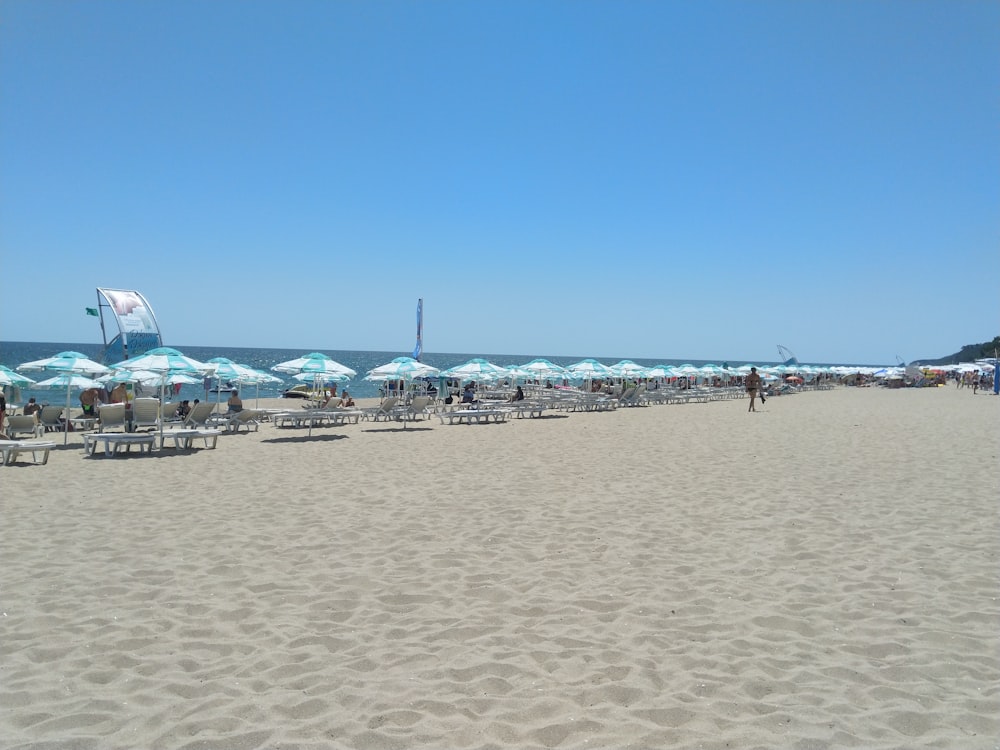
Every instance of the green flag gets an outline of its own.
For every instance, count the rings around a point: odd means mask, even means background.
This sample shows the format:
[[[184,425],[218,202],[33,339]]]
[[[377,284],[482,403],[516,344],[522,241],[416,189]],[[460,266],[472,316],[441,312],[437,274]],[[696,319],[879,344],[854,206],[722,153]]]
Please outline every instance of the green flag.
[[[99,314],[98,309],[94,308],[88,308],[90,307],[86,308],[86,314],[90,316],[99,316]]]

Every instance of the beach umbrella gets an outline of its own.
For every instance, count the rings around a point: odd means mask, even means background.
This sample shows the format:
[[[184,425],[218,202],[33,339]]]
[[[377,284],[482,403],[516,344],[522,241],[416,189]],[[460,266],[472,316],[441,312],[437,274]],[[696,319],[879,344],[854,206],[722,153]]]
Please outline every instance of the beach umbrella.
[[[101,388],[101,383],[86,376],[70,372],[66,372],[35,383],[33,387],[39,389],[66,390],[66,411],[64,425],[64,444],[68,443],[68,436],[71,408],[71,396],[72,390],[85,390],[91,388]]]
[[[628,377],[644,377],[648,368],[638,364],[631,360],[626,359],[609,366],[609,368],[615,377],[623,378]]]
[[[34,384],[35,381],[5,366],[0,365],[0,388],[5,387],[9,387],[22,388]]]
[[[318,352],[314,352],[295,359],[280,363],[271,367],[273,371],[290,374],[311,373],[322,375],[337,373],[346,374],[350,379],[357,375],[356,371],[337,362],[327,355]]]
[[[316,391],[320,388],[324,378],[330,378],[344,375],[348,381],[357,375],[356,371],[337,362],[327,355],[318,352],[314,352],[298,358],[277,364],[272,367],[273,371],[295,375],[300,374],[312,374]]]
[[[56,372],[62,374],[83,376],[85,379],[110,372],[109,368],[88,358],[79,352],[71,351],[63,351],[51,357],[20,364],[16,369],[20,371],[36,372]],[[71,390],[74,386],[67,380],[67,401],[66,405],[67,411],[64,433],[64,445],[68,440],[69,415]]]
[[[653,379],[669,379],[677,377],[679,375],[674,368],[667,365],[662,364],[646,369],[646,377]]]
[[[244,365],[238,364],[225,357],[216,357],[206,361],[205,365],[211,365],[213,369],[209,373],[210,376],[216,378],[219,382],[224,381],[228,383],[241,383],[246,382],[246,379],[253,378],[256,371],[249,367]],[[221,394],[222,390],[221,385],[216,389],[217,399],[218,404],[221,400]]]
[[[191,375],[203,375],[212,370],[211,366],[186,356],[176,349],[169,347],[157,347],[133,358],[112,365],[113,369],[148,370],[159,372],[179,372]]]
[[[494,364],[483,358],[473,358],[463,364],[441,371],[440,375],[444,377],[462,380],[494,380],[509,376],[507,369]]]
[[[249,371],[246,375],[238,376],[234,382],[244,385],[253,385],[256,387],[255,400],[255,409],[258,405],[259,399],[259,389],[261,384],[274,383],[283,383],[284,381],[280,378],[244,364],[239,365]]]
[[[149,371],[160,373],[163,378],[160,382],[160,402],[164,401],[164,392],[167,380],[171,376],[183,375],[193,378],[203,376],[212,370],[212,366],[186,356],[178,350],[170,347],[157,347],[135,357],[112,365],[116,370]],[[160,419],[160,431],[161,447],[163,442],[163,423]]]
[[[560,382],[568,377],[564,367],[557,365],[546,359],[542,358],[537,358],[518,366],[520,370],[530,373],[529,379],[541,381],[556,379]]]
[[[440,370],[410,357],[397,357],[390,362],[372,369],[366,374],[365,379],[371,381],[396,381],[400,380],[409,382],[417,378],[424,378],[438,375]]]
[[[365,377],[366,380],[375,381],[381,381],[397,379],[412,380],[413,378],[434,376],[440,373],[439,369],[418,361],[410,357],[397,357],[390,362],[379,366],[369,371]]]
[[[568,375],[576,379],[592,380],[613,377],[613,373],[611,369],[594,359],[585,359],[570,365],[565,368]]]
[[[74,373],[86,376],[95,376],[111,372],[109,368],[88,358],[83,354],[73,351],[65,351],[44,359],[23,363],[17,366],[17,371],[28,372],[49,372]]]

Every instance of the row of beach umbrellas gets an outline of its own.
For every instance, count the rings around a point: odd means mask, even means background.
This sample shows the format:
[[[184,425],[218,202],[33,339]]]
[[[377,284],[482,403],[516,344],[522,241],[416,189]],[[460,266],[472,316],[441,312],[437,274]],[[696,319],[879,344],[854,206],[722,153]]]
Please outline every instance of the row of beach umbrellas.
[[[66,389],[67,409],[71,404],[71,390],[101,387],[110,382],[133,382],[161,389],[161,398],[166,387],[180,383],[197,383],[207,375],[243,386],[282,381],[269,373],[220,357],[202,363],[170,347],[159,347],[133,358],[107,367],[73,351],[61,352],[51,357],[19,365],[15,371],[0,365],[0,386]],[[731,369],[711,364],[698,367],[691,365],[645,367],[627,359],[607,366],[594,359],[585,359],[565,367],[540,358],[521,365],[501,366],[482,358],[474,358],[463,364],[442,370],[408,357],[399,357],[368,372],[365,377],[368,381],[411,380],[432,377],[462,380],[488,381],[502,379],[541,380],[590,380],[620,378],[739,377],[750,371],[750,364]],[[322,353],[315,352],[272,366],[272,370],[317,385],[333,382],[346,382],[356,377],[357,372]],[[823,370],[806,366],[792,367],[761,368],[764,375],[779,376],[792,372],[806,375]],[[36,383],[22,372],[52,373],[51,377]]]

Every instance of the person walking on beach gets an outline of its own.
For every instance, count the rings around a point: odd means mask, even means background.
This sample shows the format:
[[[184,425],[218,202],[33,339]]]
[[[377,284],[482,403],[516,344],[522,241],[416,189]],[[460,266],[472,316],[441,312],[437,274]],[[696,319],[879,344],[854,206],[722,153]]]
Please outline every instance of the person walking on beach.
[[[757,371],[756,367],[751,367],[751,371],[747,376],[745,382],[745,386],[750,398],[750,402],[748,411],[756,411],[755,406],[756,397],[761,385],[761,379]]]

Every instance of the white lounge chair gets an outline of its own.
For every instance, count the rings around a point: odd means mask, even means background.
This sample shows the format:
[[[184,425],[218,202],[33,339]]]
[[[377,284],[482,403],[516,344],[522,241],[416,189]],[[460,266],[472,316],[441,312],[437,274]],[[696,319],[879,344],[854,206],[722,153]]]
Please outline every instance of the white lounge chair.
[[[132,431],[136,431],[147,428],[158,429],[160,425],[160,403],[158,399],[154,398],[136,398],[132,403],[131,425]]]
[[[43,465],[47,463],[50,450],[57,445],[53,442],[39,442],[8,440],[0,440],[0,455],[2,455],[2,465],[10,466],[17,462],[19,454],[32,453],[32,463]],[[38,453],[42,454],[41,460],[38,459]]]
[[[252,429],[258,431],[260,418],[262,414],[259,410],[247,409],[243,409],[229,417],[229,418],[224,424],[226,431],[238,433],[241,428],[245,428],[248,433]]]
[[[29,435],[32,437],[40,437],[43,431],[34,413],[29,415],[7,416],[7,425],[5,431],[8,437],[14,440],[20,435]]]
[[[99,419],[98,426],[98,433],[108,432],[120,428],[123,433],[126,429],[126,411],[124,403],[101,405],[98,410]]]
[[[209,428],[208,421],[214,411],[216,404],[208,401],[193,405],[191,410],[183,423],[185,428],[193,427],[198,428]]]
[[[66,428],[61,418],[66,407],[53,405],[45,405],[38,414],[38,421],[42,431],[61,432]]]
[[[398,402],[397,397],[388,397],[382,401],[379,406],[363,410],[365,419],[369,419],[376,422],[383,419],[388,420],[393,419],[393,413]]]

